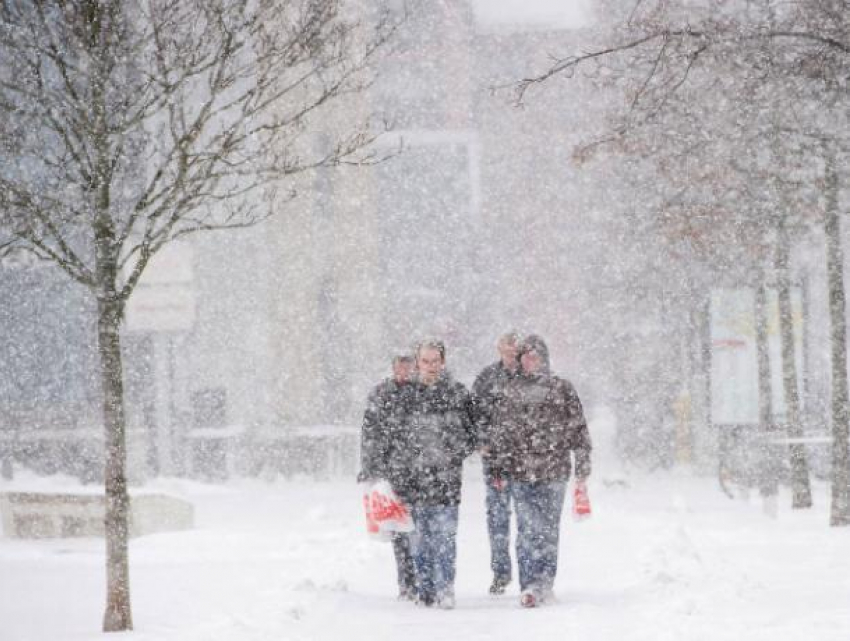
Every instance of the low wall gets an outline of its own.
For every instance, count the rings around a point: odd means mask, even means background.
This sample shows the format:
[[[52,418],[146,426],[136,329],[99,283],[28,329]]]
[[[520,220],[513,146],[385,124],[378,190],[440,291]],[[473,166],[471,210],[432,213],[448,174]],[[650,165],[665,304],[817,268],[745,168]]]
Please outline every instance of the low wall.
[[[312,426],[257,430],[249,433],[243,441],[239,453],[241,460],[241,471],[244,475],[271,478],[280,475],[286,477],[302,475],[317,479],[342,478],[354,479],[359,469],[359,445],[360,427],[332,425],[334,426]]]
[[[168,457],[175,469],[164,469],[152,462],[159,457],[154,451],[150,435],[140,429],[127,430],[127,476],[129,485],[138,486],[161,470],[163,474],[189,477],[210,482],[223,482],[230,478],[242,476],[269,478],[277,476],[292,477],[302,475],[318,479],[355,477],[359,468],[359,447],[360,427],[348,425],[286,426],[247,428],[237,425],[227,427],[175,429],[173,449]],[[13,478],[13,462],[43,476],[60,473],[73,476],[86,485],[103,484],[104,451],[102,434],[97,430],[76,428],[64,430],[35,430],[11,433],[0,432],[0,475],[7,480]]]
[[[49,475],[59,473],[71,475],[84,483],[102,483],[104,463],[103,431],[96,428],[80,427],[57,429],[46,429],[33,426],[20,425],[13,429],[0,430],[0,474],[7,479],[13,478],[13,462],[42,475]],[[140,483],[150,476],[148,461],[148,433],[142,428],[129,428],[126,434],[127,458],[126,473],[130,484]]]
[[[3,536],[17,538],[54,538],[104,536],[105,504],[104,496],[100,494],[23,492],[2,492],[0,496],[0,520]],[[188,501],[163,494],[130,494],[130,536],[134,537],[159,532],[191,529],[194,524],[194,508]]]

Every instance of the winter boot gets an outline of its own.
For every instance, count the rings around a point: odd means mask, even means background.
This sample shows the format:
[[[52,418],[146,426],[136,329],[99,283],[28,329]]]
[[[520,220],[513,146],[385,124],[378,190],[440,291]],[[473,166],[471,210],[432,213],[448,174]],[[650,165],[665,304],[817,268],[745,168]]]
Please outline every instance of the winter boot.
[[[509,585],[511,581],[509,577],[494,576],[493,580],[489,588],[489,593],[495,596],[504,594],[507,586]]]
[[[444,592],[437,595],[436,606],[440,609],[451,610],[455,608],[455,597],[453,591],[449,590]]]
[[[420,607],[425,607],[429,608],[434,606],[436,601],[435,596],[419,594],[415,597],[414,604]]]
[[[533,591],[526,590],[522,592],[520,599],[520,603],[521,607],[526,608],[533,608],[537,607],[538,603],[538,599]]]
[[[399,587],[398,601],[415,601],[417,597],[415,588],[409,587]]]

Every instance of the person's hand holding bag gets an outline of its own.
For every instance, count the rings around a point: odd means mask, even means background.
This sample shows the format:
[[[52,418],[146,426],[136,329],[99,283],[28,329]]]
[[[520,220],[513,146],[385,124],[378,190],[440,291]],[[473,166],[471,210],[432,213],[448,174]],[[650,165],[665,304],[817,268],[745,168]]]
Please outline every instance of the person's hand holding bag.
[[[578,521],[586,519],[591,516],[591,505],[585,480],[576,478],[573,499],[573,518]]]

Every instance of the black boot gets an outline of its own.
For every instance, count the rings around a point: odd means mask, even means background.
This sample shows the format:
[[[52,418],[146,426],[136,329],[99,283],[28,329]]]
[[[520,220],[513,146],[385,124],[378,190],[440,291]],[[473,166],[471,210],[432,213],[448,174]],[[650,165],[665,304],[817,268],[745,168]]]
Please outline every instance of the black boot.
[[[489,591],[490,595],[501,595],[505,593],[506,588],[510,583],[510,577],[495,576],[490,586]]]

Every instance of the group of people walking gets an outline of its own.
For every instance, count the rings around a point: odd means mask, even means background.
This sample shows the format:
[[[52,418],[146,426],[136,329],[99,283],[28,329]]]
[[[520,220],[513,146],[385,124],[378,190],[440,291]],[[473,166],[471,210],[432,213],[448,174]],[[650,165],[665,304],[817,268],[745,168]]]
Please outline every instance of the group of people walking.
[[[474,382],[471,393],[447,372],[445,344],[435,340],[420,342],[413,355],[399,354],[392,361],[393,375],[374,388],[368,398],[361,434],[361,482],[386,480],[411,512],[415,528],[411,534],[394,533],[393,546],[398,571],[399,597],[428,607],[453,608],[455,604],[456,541],[464,459],[477,450],[482,456],[486,492],[488,532],[491,546],[492,594],[503,594],[512,580],[509,527],[513,503],[517,524],[516,551],[522,607],[534,607],[550,599],[557,569],[560,521],[567,485],[574,464],[577,483],[583,484],[590,473],[591,442],[581,403],[571,383],[550,372],[548,348],[541,337],[507,333],[498,340],[499,360],[483,370]]]

